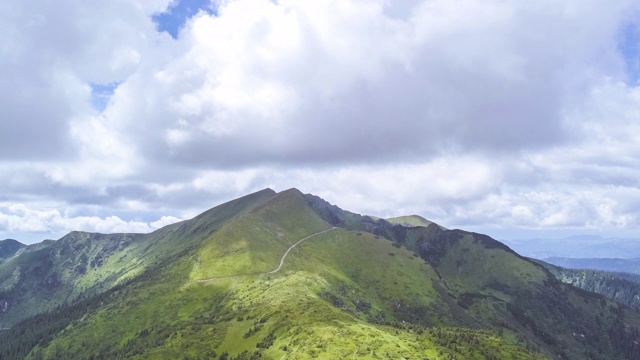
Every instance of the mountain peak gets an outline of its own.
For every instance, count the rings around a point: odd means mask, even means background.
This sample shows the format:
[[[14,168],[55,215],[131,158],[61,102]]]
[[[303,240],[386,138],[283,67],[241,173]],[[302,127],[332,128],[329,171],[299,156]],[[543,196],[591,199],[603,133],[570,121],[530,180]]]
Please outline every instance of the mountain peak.
[[[217,206],[202,213],[194,218],[194,219],[206,217],[208,214],[213,213],[222,208],[233,207],[243,208],[252,204],[257,203],[268,200],[278,193],[268,187],[264,189],[255,192],[227,202]]]
[[[272,192],[270,197],[263,203],[255,208],[256,211],[260,211],[268,208],[273,209],[277,208],[281,209],[290,208],[294,208],[301,205],[305,203],[304,196],[302,192],[295,188],[291,188],[280,192]]]
[[[279,193],[277,194],[288,195],[294,195],[292,194],[299,195],[303,195],[303,194],[299,189],[295,188],[289,188],[289,189],[282,191]]]
[[[0,258],[7,258],[13,255],[19,250],[27,246],[23,244],[16,240],[12,239],[6,239],[4,240],[0,240]]]
[[[418,215],[409,215],[407,216],[402,216],[389,218],[385,219],[391,223],[397,224],[405,226],[419,226],[426,227],[433,223],[433,222],[422,217]]]
[[[0,240],[0,246],[7,244],[16,244],[25,245],[23,244],[17,240],[9,238],[9,239]]]

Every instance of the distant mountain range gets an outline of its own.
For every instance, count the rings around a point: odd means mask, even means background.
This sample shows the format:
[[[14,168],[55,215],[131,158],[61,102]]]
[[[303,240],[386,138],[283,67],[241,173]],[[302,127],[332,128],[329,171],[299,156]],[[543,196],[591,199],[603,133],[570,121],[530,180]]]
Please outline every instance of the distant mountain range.
[[[522,255],[525,256],[538,259],[543,259],[555,257],[578,258],[624,258],[629,259],[640,258],[640,238],[604,238],[599,236],[589,235],[577,235],[569,237],[553,239],[501,240],[506,244]]]
[[[586,269],[585,268],[575,269],[558,266],[539,260],[534,260],[544,266],[554,275],[563,282],[585,290],[603,295],[608,298],[622,304],[636,309],[640,309],[640,275],[623,272],[616,272]]]
[[[11,257],[22,248],[27,246],[13,239],[7,239],[0,241],[0,262],[7,258]]]
[[[12,240],[0,242],[0,329],[0,359],[385,359],[640,359],[640,312],[631,308],[563,282],[544,265],[524,257],[486,235],[444,228],[417,215],[387,220],[348,212],[318,197],[292,189],[278,193],[266,189],[217,206],[192,219],[173,224],[149,234],[105,234],[73,232],[60,239],[27,246]]]
[[[600,270],[612,272],[623,272],[627,273],[640,274],[640,259],[605,258],[574,258],[552,257],[543,259],[544,261],[557,266],[573,269],[581,269]]]

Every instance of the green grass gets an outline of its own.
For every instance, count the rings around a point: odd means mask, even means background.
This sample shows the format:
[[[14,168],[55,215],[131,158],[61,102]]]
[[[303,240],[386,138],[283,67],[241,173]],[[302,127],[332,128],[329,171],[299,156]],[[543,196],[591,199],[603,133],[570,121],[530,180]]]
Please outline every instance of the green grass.
[[[440,262],[437,268],[442,274],[446,274],[447,282],[450,289],[459,293],[470,292],[475,292],[500,297],[508,297],[507,294],[518,288],[527,288],[537,284],[542,284],[547,278],[547,273],[539,266],[521,259],[499,248],[486,248],[482,243],[475,241],[471,235],[466,235],[463,239],[449,249],[446,256]],[[501,291],[502,288],[509,291]]]
[[[0,314],[0,327],[4,328],[30,316],[52,310],[58,306],[70,303],[80,296],[91,296],[104,292],[117,285],[140,275],[157,264],[170,262],[200,246],[209,237],[230,220],[243,215],[274,197],[275,192],[271,190],[264,190],[215,207],[191,220],[171,225],[149,234],[114,234],[106,235],[82,232],[72,232],[58,241],[32,245],[16,256],[0,263],[0,300],[7,300],[10,304],[8,312]],[[47,285],[47,278],[55,278],[55,282]]]
[[[288,244],[328,226],[303,208],[295,209],[296,224],[272,223],[277,216],[293,217],[293,214],[280,214],[277,206],[268,210],[256,209],[234,219],[206,239],[200,247],[169,265],[145,276],[113,296],[106,305],[74,322],[40,351],[32,352],[31,357],[53,358],[62,354],[73,354],[77,358],[88,358],[102,354],[140,359],[189,358],[206,358],[226,352],[232,356],[257,352],[267,359],[361,358],[366,359],[395,358],[483,358],[480,354],[500,349],[505,354],[524,354],[524,349],[515,342],[506,340],[493,333],[482,333],[477,330],[449,329],[446,336],[423,330],[428,325],[445,325],[451,321],[441,311],[445,305],[432,285],[438,278],[433,269],[410,251],[369,234],[337,229],[317,236],[300,244],[289,254],[281,271],[275,274],[265,274],[276,267]],[[239,265],[224,261],[220,253],[234,248],[245,254]],[[468,330],[474,332],[467,344],[462,337]],[[244,274],[248,270],[262,269],[260,274]],[[458,339],[452,347],[444,338]],[[514,358],[536,359],[536,354]],[[196,280],[212,275],[212,279],[202,282]],[[263,257],[256,256],[256,251],[266,251]]]
[[[425,227],[429,226],[433,222],[426,219],[420,216],[416,215],[411,215],[407,216],[403,216],[384,219],[393,224],[397,224],[405,226],[420,226]]]
[[[431,228],[417,228],[403,235],[403,246],[363,231],[336,229],[319,234],[297,245],[289,254],[281,270],[271,275],[287,248],[302,238],[332,227],[307,205],[297,189],[275,195],[267,191],[217,207],[192,220],[162,229],[104,257],[102,264],[77,278],[76,287],[87,286],[91,278],[106,286],[123,282],[121,286],[99,292],[76,304],[33,320],[28,327],[17,326],[10,334],[41,328],[46,336],[28,347],[28,359],[74,358],[79,359],[212,359],[228,353],[230,358],[243,359],[259,354],[261,359],[535,359],[564,357],[570,359],[632,357],[636,354],[627,345],[637,337],[638,313],[620,308],[601,298],[558,283],[540,267],[521,258],[496,243],[472,234]],[[428,244],[427,262],[416,254]],[[0,354],[9,338],[0,336]],[[572,332],[590,335],[586,341]],[[65,256],[59,256],[57,266],[64,263]],[[85,249],[103,249],[86,245]]]

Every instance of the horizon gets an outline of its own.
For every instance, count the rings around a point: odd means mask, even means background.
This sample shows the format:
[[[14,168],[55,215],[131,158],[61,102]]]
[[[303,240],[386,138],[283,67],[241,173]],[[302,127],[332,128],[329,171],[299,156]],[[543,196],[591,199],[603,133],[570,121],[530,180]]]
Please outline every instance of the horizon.
[[[542,231],[538,230],[528,231],[519,230],[515,233],[508,231],[494,230],[492,235],[490,228],[489,231],[466,229],[460,230],[470,231],[487,235],[502,242],[513,243],[534,241],[537,240],[567,240],[571,239],[578,240],[603,240],[629,240],[640,241],[640,237],[626,236],[607,236],[602,234],[588,233],[577,233],[567,230],[561,232],[553,230],[549,231]],[[38,234],[31,234],[27,241],[9,236],[5,238],[0,238],[0,241],[7,240],[15,240],[25,245],[31,245],[40,243],[44,241],[56,241],[72,232],[81,231],[85,230],[70,230],[69,232],[58,234],[53,237],[45,238],[38,238]],[[377,217],[383,219],[387,219],[400,216],[416,216],[425,218],[419,214],[407,214],[381,217],[374,214],[359,214],[363,215]],[[207,211],[228,202],[224,201],[190,217],[178,221],[187,221]],[[274,190],[270,188],[266,188],[256,191],[272,190],[278,193],[293,189],[301,191],[297,188],[291,188],[279,191]],[[174,222],[163,225],[148,232],[140,232],[147,234],[172,224]],[[446,224],[441,224],[436,221],[425,219],[431,221],[439,225],[447,227]],[[340,207],[341,205],[329,202],[333,205]],[[504,234],[496,237],[495,233]],[[344,210],[351,211],[350,209],[342,209]],[[227,200],[231,201],[237,198]]]
[[[294,186],[356,213],[386,217],[416,214],[450,228],[484,233],[499,240],[558,238],[581,234],[633,238],[640,234],[640,146],[637,114],[640,110],[640,5],[630,0],[615,3],[487,1],[456,4],[446,1],[347,1],[191,0],[107,3],[9,2],[10,11],[2,12],[0,109],[0,237],[27,243],[58,238],[71,231],[145,233],[194,216],[209,208],[263,188],[284,189]]]

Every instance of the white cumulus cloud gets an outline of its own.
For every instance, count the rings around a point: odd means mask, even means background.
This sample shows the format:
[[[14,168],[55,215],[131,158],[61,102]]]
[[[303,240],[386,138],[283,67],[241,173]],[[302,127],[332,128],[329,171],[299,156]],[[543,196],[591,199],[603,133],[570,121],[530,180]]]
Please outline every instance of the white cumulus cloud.
[[[97,231],[149,231],[264,186],[280,190],[293,186],[318,195],[351,210],[385,216],[416,212],[449,227],[476,229],[576,229],[632,233],[640,228],[639,210],[640,91],[632,81],[638,68],[629,56],[628,32],[640,27],[636,1],[591,1],[415,0],[407,2],[339,0],[240,0],[212,2],[216,12],[201,11],[187,21],[175,39],[158,29],[152,16],[167,9],[170,0],[123,0],[86,3],[8,0],[0,4],[0,188],[0,234],[60,234],[73,229]],[[104,108],[94,105],[96,86],[113,87],[113,94],[101,94]]]

